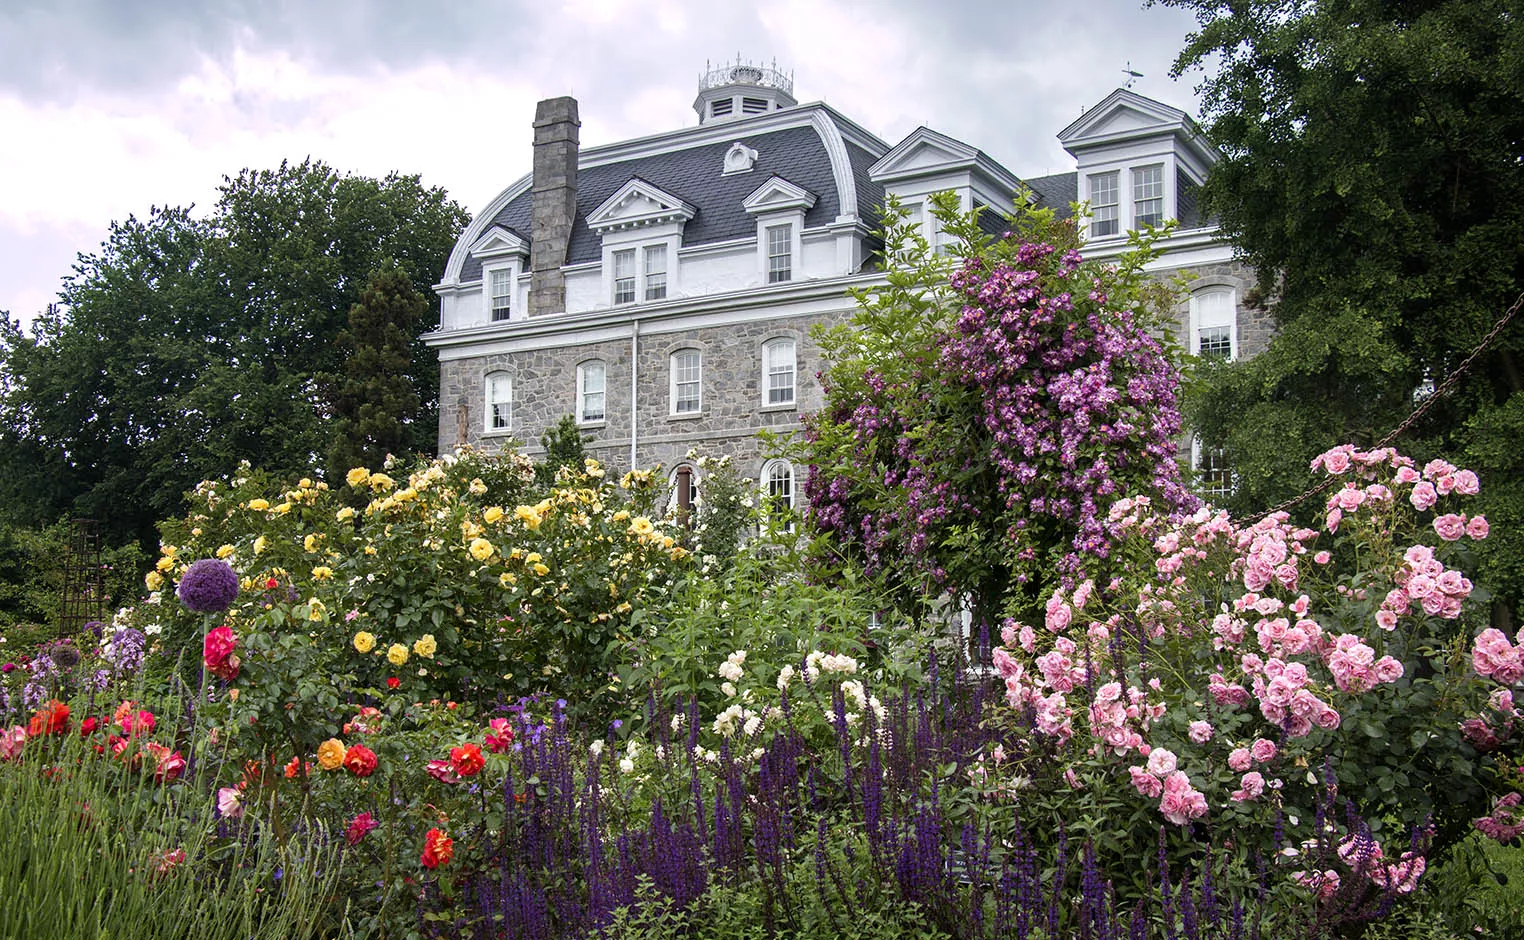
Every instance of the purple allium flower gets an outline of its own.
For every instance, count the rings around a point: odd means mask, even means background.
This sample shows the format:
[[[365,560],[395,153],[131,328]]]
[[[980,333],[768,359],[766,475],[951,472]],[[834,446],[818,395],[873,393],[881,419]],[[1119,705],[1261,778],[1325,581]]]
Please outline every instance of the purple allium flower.
[[[193,563],[181,578],[176,594],[187,609],[200,613],[217,613],[227,609],[237,595],[239,583],[237,575],[227,563],[218,559],[202,559]]]

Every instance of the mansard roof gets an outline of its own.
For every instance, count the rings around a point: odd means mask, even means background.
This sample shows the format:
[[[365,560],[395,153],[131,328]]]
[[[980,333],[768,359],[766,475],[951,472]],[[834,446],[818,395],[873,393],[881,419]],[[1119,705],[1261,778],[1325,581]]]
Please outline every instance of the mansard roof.
[[[875,227],[884,197],[884,187],[869,178],[868,170],[888,149],[888,145],[821,103],[783,109],[756,118],[699,127],[600,147],[583,148],[578,158],[577,205],[566,262],[570,265],[601,260],[601,238],[588,223],[589,217],[635,177],[691,207],[694,213],[683,228],[682,243],[685,247],[756,237],[756,221],[743,202],[771,177],[778,176],[818,197],[805,213],[805,228],[828,225],[845,215]],[[464,248],[495,226],[527,238],[532,229],[530,177],[525,176],[503,191],[461,237],[444,278],[446,283],[465,283],[481,278],[481,261]],[[751,171],[723,174],[726,153],[738,142],[758,152]]]

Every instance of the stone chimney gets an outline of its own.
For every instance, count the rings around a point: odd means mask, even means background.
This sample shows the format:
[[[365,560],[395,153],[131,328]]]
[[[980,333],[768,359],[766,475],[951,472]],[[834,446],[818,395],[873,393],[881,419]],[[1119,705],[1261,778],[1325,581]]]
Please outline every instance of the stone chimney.
[[[565,263],[575,214],[580,124],[576,100],[570,96],[539,101],[535,114],[532,177],[531,281],[528,316],[565,312],[565,280],[560,267]]]

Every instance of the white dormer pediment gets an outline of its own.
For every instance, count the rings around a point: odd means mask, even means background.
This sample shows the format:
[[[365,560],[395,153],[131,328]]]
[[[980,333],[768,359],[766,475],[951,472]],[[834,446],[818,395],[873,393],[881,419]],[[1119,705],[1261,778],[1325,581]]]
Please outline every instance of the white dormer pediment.
[[[1185,112],[1120,87],[1061,131],[1058,140],[1082,165],[1108,161],[1107,152],[1116,152],[1119,156],[1126,147],[1147,145],[1175,152],[1197,176],[1217,160],[1217,152],[1207,141],[1197,125]]]
[[[949,173],[969,169],[977,163],[981,154],[974,148],[925,127],[919,127],[869,168],[869,177],[876,182],[887,183],[911,178]]]
[[[813,207],[817,199],[817,195],[796,185],[781,177],[774,176],[749,195],[742,203],[744,210],[753,215],[785,211],[794,211],[803,212]]]
[[[493,226],[470,247],[469,253],[474,257],[484,262],[520,256],[527,256],[530,247],[526,241],[506,228],[499,226]]]
[[[600,235],[620,230],[675,223],[680,227],[695,215],[697,210],[679,198],[636,176],[625,184],[587,217],[589,228]]]

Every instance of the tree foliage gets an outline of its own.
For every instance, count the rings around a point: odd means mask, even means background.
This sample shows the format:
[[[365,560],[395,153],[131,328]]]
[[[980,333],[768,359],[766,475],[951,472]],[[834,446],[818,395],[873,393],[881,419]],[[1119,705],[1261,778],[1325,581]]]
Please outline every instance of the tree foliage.
[[[227,474],[243,458],[283,474],[311,473],[331,448],[337,404],[320,385],[320,376],[339,372],[344,350],[336,341],[373,271],[394,268],[417,290],[440,272],[467,214],[438,188],[425,188],[416,176],[390,175],[380,180],[342,174],[312,160],[224,180],[216,206],[202,219],[186,209],[154,209],[147,218],[115,223],[100,251],[80,257],[61,294],[62,304],[37,318],[28,334],[8,320],[0,330],[0,492],[7,517],[20,524],[45,524],[67,513],[102,519],[107,540],[153,539],[153,521],[179,514],[181,494],[199,479]],[[406,377],[417,399],[399,450],[425,450],[432,446],[438,367],[413,330],[409,337]]]
[[[1524,19],[1516,2],[1455,0],[1447,2],[1161,0],[1194,11],[1201,25],[1176,63],[1176,73],[1213,63],[1202,85],[1209,135],[1225,154],[1202,191],[1204,205],[1255,269],[1281,332],[1265,355],[1208,371],[1186,411],[1210,442],[1222,442],[1239,476],[1235,509],[1254,511],[1295,494],[1309,481],[1308,459],[1336,443],[1377,441],[1405,418],[1426,375],[1436,383],[1463,362],[1524,284],[1524,164],[1519,160],[1524,133]],[[1483,476],[1483,508],[1495,521],[1524,521],[1518,462],[1494,446],[1499,433],[1515,440],[1520,432],[1524,324],[1515,322],[1412,433],[1404,447],[1423,457],[1445,454],[1475,467]],[[1508,551],[1490,542],[1482,575],[1518,596],[1524,584],[1518,553]]]
[[[1070,585],[1103,571],[1112,540],[1106,510],[1121,497],[1147,494],[1171,509],[1193,506],[1175,467],[1178,375],[1150,329],[1163,327],[1141,266],[1152,254],[1141,245],[1116,267],[1083,263],[1073,222],[1056,222],[1051,211],[1021,211],[1001,238],[988,236],[977,217],[959,214],[954,197],[934,196],[934,215],[957,244],[952,257],[932,251],[917,228],[901,221],[886,232],[886,286],[863,292],[854,320],[820,337],[827,361],[825,408],[807,421],[808,494],[813,519],[869,571],[897,587],[908,603],[952,592],[969,597],[981,619],[1005,611],[1025,615],[1060,583]]]
[[[350,468],[381,466],[388,455],[424,448],[414,425],[421,412],[418,390],[410,372],[412,348],[430,306],[404,272],[394,269],[375,273],[349,314],[349,331],[339,339],[347,354],[343,373],[332,392],[334,415],[333,439],[328,452],[328,466],[331,479],[340,479]]]

